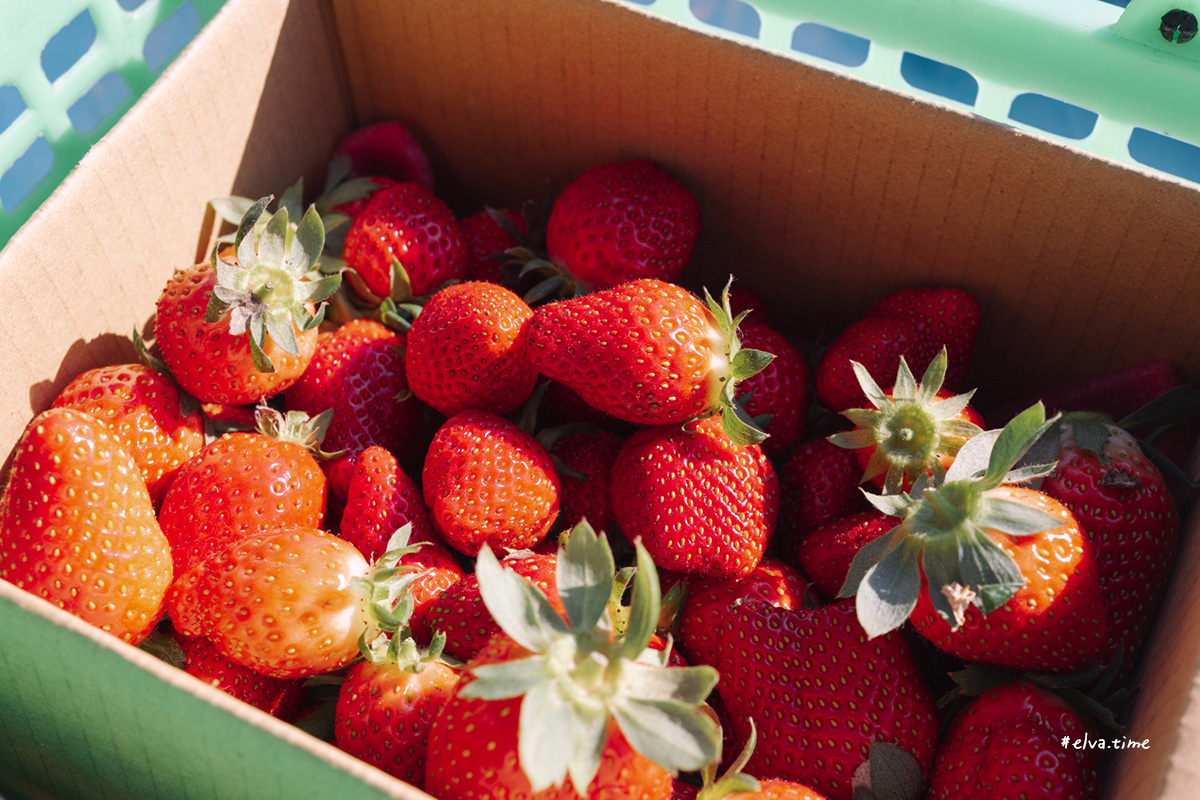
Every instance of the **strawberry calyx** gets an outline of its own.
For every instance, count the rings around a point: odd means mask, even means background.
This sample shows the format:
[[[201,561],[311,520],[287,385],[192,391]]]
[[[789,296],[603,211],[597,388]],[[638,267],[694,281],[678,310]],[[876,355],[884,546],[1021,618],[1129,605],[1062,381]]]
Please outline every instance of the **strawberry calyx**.
[[[623,636],[616,636],[607,611],[613,592],[614,560],[607,541],[582,521],[566,537],[558,553],[556,580],[567,618],[560,616],[542,593],[500,563],[485,544],[475,564],[483,601],[504,632],[533,655],[517,660],[473,667],[474,680],[462,687],[461,695],[486,700],[521,697],[518,749],[519,763],[535,792],[569,781],[582,796],[597,773],[610,721],[614,721],[633,749],[673,774],[699,769],[719,756],[720,728],[699,708],[716,683],[717,673],[708,666],[667,667],[666,654],[648,647],[659,618],[661,597],[654,563],[640,542],[636,543],[637,561],[628,625]]]
[[[256,428],[259,433],[272,439],[294,443],[304,448],[318,460],[330,460],[345,454],[345,450],[331,452],[322,450],[321,446],[333,417],[333,408],[312,417],[301,410],[290,410],[284,413],[262,402],[254,411]]]
[[[1040,402],[1013,418],[1001,431],[978,435],[967,442],[940,484],[919,476],[911,492],[892,495],[864,494],[871,504],[885,514],[903,518],[896,528],[862,547],[853,560],[839,596],[856,598],[858,618],[871,639],[899,627],[910,616],[921,592],[923,576],[928,583],[930,598],[939,615],[956,629],[962,626],[967,606],[974,605],[984,616],[1006,603],[1026,582],[1014,558],[984,532],[990,530],[1022,537],[1057,528],[1063,523],[1045,512],[1003,497],[999,487],[1025,482],[1049,474],[1054,464],[1017,465],[1033,445],[1058,419],[1047,420]],[[976,474],[976,464],[987,463],[981,474]]]
[[[983,431],[979,426],[961,417],[975,391],[943,398],[939,396],[947,369],[947,352],[944,346],[927,368],[920,381],[916,381],[905,359],[901,357],[895,383],[890,393],[883,391],[861,363],[850,361],[858,381],[874,409],[848,409],[841,414],[857,426],[855,430],[836,433],[828,438],[832,443],[847,449],[873,448],[863,478],[868,481],[884,474],[884,494],[895,494],[924,474],[931,473],[939,480],[945,476],[942,456],[954,457],[967,440]]]
[[[892,743],[874,740],[869,746],[868,757],[856,768],[852,780],[855,800],[918,800],[922,797],[923,781],[919,763],[908,751]]]
[[[742,347],[736,331],[749,312],[745,310],[735,316],[730,303],[730,288],[733,281],[732,276],[724,287],[719,303],[705,288],[704,299],[713,321],[709,336],[712,353],[709,375],[710,393],[709,414],[719,414],[725,434],[735,443],[740,445],[759,444],[769,435],[748,415],[743,406],[744,399],[737,398],[737,384],[765,369],[774,360],[774,355],[760,350]]]
[[[306,275],[319,261],[324,245],[324,232],[320,218],[312,207],[308,210],[294,229],[289,224],[288,210],[285,206],[270,216],[259,234],[252,235],[272,197],[268,196],[260,199],[245,213],[234,240],[235,262],[225,261],[220,244],[213,247],[211,261],[217,280],[206,311],[205,322],[215,323],[229,315],[229,331],[233,336],[247,334],[255,367],[261,372],[273,372],[274,368],[264,349],[267,336],[286,353],[300,354],[294,330],[307,331],[319,325],[324,315],[324,301],[336,291],[340,282],[340,274],[309,280]],[[308,308],[317,305],[317,313],[311,314]]]
[[[721,775],[717,776],[720,761],[719,757],[700,769],[702,784],[696,796],[697,800],[719,800],[731,794],[740,793],[757,792],[761,790],[761,785],[757,779],[743,771],[754,752],[757,742],[757,731],[753,718],[749,718],[749,731],[746,743],[739,754]]]

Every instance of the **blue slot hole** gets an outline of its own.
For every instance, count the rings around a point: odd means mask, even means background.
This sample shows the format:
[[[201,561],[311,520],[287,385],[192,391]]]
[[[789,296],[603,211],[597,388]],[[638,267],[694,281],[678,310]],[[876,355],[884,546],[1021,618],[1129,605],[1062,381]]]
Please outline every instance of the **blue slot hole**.
[[[80,131],[86,133],[92,130],[110,113],[129,97],[130,91],[128,84],[117,73],[108,73],[98,81],[77,101],[68,110],[68,115],[75,128]]]
[[[0,132],[7,129],[25,111],[27,107],[18,89],[11,85],[0,86]]]
[[[1200,183],[1200,147],[1162,134],[1134,127],[1128,145],[1128,150],[1131,157],[1142,164],[1196,183]]]
[[[95,24],[89,11],[85,9],[70,22],[51,37],[43,49],[41,56],[41,63],[43,71],[49,81],[54,82],[65,73],[84,56],[94,43],[97,35]]]
[[[1078,106],[1036,93],[1024,93],[1015,98],[1010,108],[1009,117],[1016,121],[1024,123],[1048,132],[1072,139],[1084,139],[1092,133],[1098,118],[1098,114]]]
[[[816,56],[842,65],[854,67],[862,65],[868,57],[870,40],[816,23],[801,23],[793,33],[791,46],[794,50]]]
[[[118,4],[123,10],[130,11],[137,9],[144,4],[148,0],[118,0]]]
[[[143,55],[146,63],[152,71],[157,72],[173,59],[192,39],[199,30],[199,17],[192,2],[186,2],[165,19],[148,35],[144,46]]]
[[[13,209],[36,187],[39,182],[49,174],[54,162],[54,152],[44,136],[40,136],[14,163],[10,169],[0,178],[0,206],[9,210]]]
[[[901,58],[901,76],[913,87],[968,105],[973,105],[977,98],[979,86],[977,80],[967,71],[938,61],[906,51]]]
[[[689,0],[690,10],[697,19],[708,24],[743,35],[758,38],[761,28],[761,20],[757,11],[753,6],[741,0]]]

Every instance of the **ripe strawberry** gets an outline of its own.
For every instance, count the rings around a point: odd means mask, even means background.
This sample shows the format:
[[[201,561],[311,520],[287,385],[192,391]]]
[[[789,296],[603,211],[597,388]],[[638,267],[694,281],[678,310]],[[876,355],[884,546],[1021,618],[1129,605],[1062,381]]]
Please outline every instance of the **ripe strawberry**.
[[[909,362],[915,372],[924,372],[930,362],[941,348],[945,348],[949,355],[945,384],[952,390],[962,386],[969,371],[971,357],[981,320],[980,303],[971,293],[956,287],[934,287],[930,288],[907,288],[892,293],[877,302],[866,312],[865,317],[888,317],[906,321],[911,325],[923,344],[915,348],[910,355]]]
[[[556,469],[544,447],[514,424],[489,411],[466,410],[450,418],[439,428],[427,453],[422,476],[422,485],[425,502],[437,531],[448,545],[467,555],[475,555],[485,542],[499,548],[518,549],[531,547],[548,534],[558,514],[560,487]]]
[[[170,544],[177,577],[212,553],[263,528],[289,525],[316,527],[322,524],[326,501],[326,480],[317,462],[305,445],[320,440],[312,421],[299,412],[291,412],[290,419],[266,407],[259,408],[259,432],[230,432],[210,443],[179,469],[159,511],[159,523]],[[318,418],[315,427],[318,431],[322,420]]]
[[[690,259],[699,231],[699,208],[693,195],[659,165],[647,159],[594,166],[571,181],[553,203],[546,228],[546,244],[549,260],[569,274],[584,292],[605,289],[630,280],[651,278],[672,283],[678,278]]]
[[[876,382],[888,382],[898,369],[901,357],[907,354],[924,355],[920,337],[908,321],[891,317],[872,317],[860,319],[846,327],[832,342],[821,357],[814,375],[814,386],[817,400],[829,410],[835,413],[864,406],[866,399],[852,362],[860,363]],[[930,360],[935,356],[936,349],[927,353]]]
[[[176,271],[161,294],[156,305],[155,332],[163,359],[181,388],[203,402],[237,405],[253,403],[284,390],[298,379],[313,356],[324,307],[315,307],[335,292],[341,280],[337,274],[311,282],[304,277],[321,257],[324,244],[323,226],[315,210],[310,209],[292,231],[285,207],[270,216],[260,235],[251,235],[271,197],[259,199],[244,217],[234,245],[235,261],[226,261],[226,254],[214,247],[211,262]]]
[[[770,415],[762,427],[769,437],[761,443],[763,450],[770,455],[782,454],[790,450],[804,432],[807,423],[809,370],[803,357],[782,334],[766,324],[746,324],[744,320],[738,329],[741,346],[771,354],[775,357],[759,372],[743,380],[738,387],[737,397],[742,403],[746,415],[753,418]]]
[[[352,223],[346,234],[344,256],[347,265],[361,282],[354,288],[364,289],[377,299],[427,295],[446,281],[460,279],[466,274],[469,255],[457,218],[445,203],[420,184],[408,182],[385,188],[375,194],[366,208]],[[394,263],[399,265],[397,272],[407,282],[407,286],[393,286]]]
[[[794,555],[795,561],[827,599],[837,597],[846,580],[853,558],[863,546],[892,530],[898,522],[896,518],[888,516],[875,509],[868,509],[833,521],[807,534],[801,542]]]
[[[327,451],[344,451],[342,455],[320,462],[327,476],[331,505],[338,507],[344,505],[355,460],[370,445],[382,446],[408,460],[418,457],[414,443],[421,439],[413,433],[422,425],[420,403],[409,395],[404,369],[403,338],[374,320],[356,319],[319,336],[313,359],[301,377],[283,393],[285,409],[301,411],[314,418],[329,409],[334,413],[322,441]]]
[[[515,293],[494,283],[475,281],[448,286],[432,294],[408,332],[404,364],[409,384],[416,396],[447,417],[469,408],[505,414],[517,408],[530,397],[538,376],[537,368],[528,360],[529,341],[524,329],[534,313]]]
[[[1024,681],[1014,681],[989,690],[974,700],[951,721],[940,746],[929,778],[929,800],[956,800],[967,797],[1032,800],[1089,800],[1100,797],[1098,769],[1090,751],[1070,746],[1088,730],[1087,724],[1061,699]],[[1063,739],[1071,740],[1064,748]]]
[[[910,617],[917,631],[945,651],[963,659],[1028,671],[1079,671],[1103,658],[1107,637],[1098,566],[1089,543],[1070,512],[1053,498],[1018,484],[1046,474],[1046,466],[1011,469],[1047,428],[1041,406],[1034,406],[1013,419],[993,441],[981,436],[971,440],[991,449],[983,474],[977,477],[962,452],[947,472],[945,484],[908,495],[869,497],[883,513],[904,518],[890,533],[863,547],[853,561],[843,595],[856,593],[859,619],[872,638],[897,627]]]
[[[476,569],[485,603],[504,629],[467,666],[465,675],[434,722],[430,733],[425,790],[442,800],[502,796],[515,800],[522,798],[633,797],[662,800],[670,797],[674,772],[694,770],[717,758],[720,735],[715,723],[698,708],[717,680],[711,667],[666,667],[663,653],[647,648],[660,613],[657,575],[648,554],[639,547],[628,627],[617,635],[607,615],[614,579],[614,561],[605,539],[581,524],[567,536],[556,566],[559,594],[564,598],[565,618],[523,579],[501,566],[487,547],[480,552]]]
[[[749,740],[751,719],[757,731],[757,746],[745,769],[753,775],[801,782],[833,800],[850,800],[854,771],[868,758],[872,741],[895,743],[915,758],[924,775],[932,762],[938,730],[937,708],[914,659],[899,631],[869,640],[855,618],[854,603],[844,601],[814,609],[785,609],[758,599],[748,599],[733,606],[717,635],[717,653],[713,664],[722,676],[718,691],[733,723],[734,742],[740,745]]]
[[[472,572],[460,578],[429,603],[427,611],[423,617],[413,619],[412,628],[415,638],[421,642],[429,642],[437,631],[446,636],[444,652],[464,662],[475,657],[492,636],[500,632],[500,626],[484,604],[477,576]],[[503,559],[504,564],[547,597],[553,607],[561,613],[565,613],[555,583],[555,555],[529,553],[525,551],[515,551]]]
[[[0,498],[0,577],[130,644],[139,642],[150,633],[162,614],[165,593],[172,580],[170,548],[155,518],[154,509],[139,468],[118,437],[92,415],[75,409],[53,408],[38,415],[27,426],[14,451],[9,479]]]
[[[625,440],[612,431],[597,429],[575,432],[558,439],[549,448],[550,454],[570,470],[583,476],[582,480],[564,472],[560,475],[561,497],[561,515],[556,530],[569,530],[585,518],[595,529],[606,533],[613,529],[615,521],[611,497],[611,469]]]
[[[304,693],[304,682],[299,679],[284,679],[265,676],[235,662],[223,655],[209,639],[201,636],[187,636],[171,629],[168,634],[180,645],[184,659],[181,667],[185,672],[214,687],[273,716],[289,721],[298,710]]]
[[[359,654],[359,641],[372,642],[381,631],[393,631],[399,626],[391,610],[407,578],[391,568],[397,558],[390,550],[373,567],[351,543],[318,529],[298,526],[265,527],[242,539],[231,542],[178,576],[167,598],[167,612],[181,634],[206,636],[227,658],[263,674],[284,679],[312,676],[345,666]]]
[[[438,541],[420,490],[415,482],[400,466],[394,455],[383,447],[374,445],[365,449],[355,462],[349,486],[349,491],[338,534],[356,546],[368,559],[378,558],[385,550],[388,542],[395,532],[406,525],[411,525],[410,542]]]
[[[352,173],[358,175],[381,175],[396,181],[414,181],[432,193],[434,189],[434,173],[428,157],[418,141],[404,125],[397,121],[384,121],[365,125],[349,133],[337,144],[331,155],[331,160],[342,156],[350,160]]]
[[[770,545],[772,551],[785,560],[793,561],[800,544],[808,533],[839,518],[869,507],[859,488],[862,470],[853,451],[840,448],[822,436],[803,442],[789,455],[779,471],[781,499],[777,528]]]
[[[53,406],[71,408],[87,412],[102,422],[115,433],[133,458],[146,482],[152,503],[159,505],[177,469],[199,451],[204,444],[204,419],[198,412],[182,413],[180,392],[174,382],[164,375],[142,364],[122,364],[91,369],[74,378],[55,399]]]
[[[685,425],[665,425],[639,430],[625,442],[613,467],[611,490],[614,513],[623,533],[632,542],[640,537],[647,550],[664,569],[691,574],[728,578],[747,575],[759,561],[775,526],[778,509],[778,484],[773,465],[757,445],[737,445],[725,434],[719,419],[712,417]]]
[[[731,308],[735,316],[740,314],[745,313],[742,324],[746,326],[760,324],[771,325],[765,300],[760,293],[746,286],[733,286],[729,292]]]
[[[531,359],[543,374],[572,388],[591,406],[624,421],[646,425],[674,423],[719,413],[737,442],[761,441],[764,435],[738,416],[734,402],[737,382],[759,372],[770,361],[770,355],[740,347],[726,293],[720,306],[709,297],[706,305],[682,287],[656,280],[640,279],[597,293],[538,307],[529,325]]]
[[[983,419],[969,404],[973,392],[954,396],[941,387],[947,366],[946,349],[942,349],[932,361],[919,383],[915,381],[906,361],[902,356],[893,388],[884,392],[860,363],[851,362],[864,393],[874,408],[849,409],[841,413],[856,426],[854,430],[831,435],[830,442],[854,450],[864,471],[863,480],[872,480],[889,495],[910,488],[918,477],[926,475],[940,481],[955,455],[968,439],[982,432]]]
[[[1095,552],[1102,595],[1108,612],[1108,630],[1111,647],[1121,651],[1123,668],[1133,664],[1164,593],[1172,567],[1181,525],[1175,502],[1160,471],[1145,457],[1134,438],[1127,432],[1090,414],[1069,414],[1047,435],[1056,447],[1054,470],[1043,481],[1039,490],[1059,501],[1073,514]]]
[[[515,277],[508,275],[501,261],[495,257],[518,245],[518,241],[495,220],[494,214],[503,215],[520,234],[528,234],[528,223],[522,213],[509,209],[486,209],[463,218],[459,223],[470,254],[469,263],[465,277],[469,280],[488,281],[514,289]]]

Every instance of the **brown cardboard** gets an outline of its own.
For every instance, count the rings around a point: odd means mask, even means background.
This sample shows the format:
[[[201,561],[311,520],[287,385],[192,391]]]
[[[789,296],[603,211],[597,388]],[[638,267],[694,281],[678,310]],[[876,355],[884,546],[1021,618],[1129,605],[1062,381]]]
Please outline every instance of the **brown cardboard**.
[[[151,316],[155,299],[172,269],[192,262],[207,246],[203,203],[213,195],[278,193],[301,173],[316,188],[331,145],[355,124],[390,118],[403,120],[430,146],[442,194],[462,212],[538,199],[593,164],[633,157],[656,158],[698,194],[704,229],[692,280],[716,288],[734,271],[744,283],[767,289],[772,309],[804,335],[835,330],[892,288],[946,282],[972,290],[983,303],[985,322],[974,370],[981,393],[1001,403],[1007,381],[1058,383],[1155,357],[1175,361],[1190,380],[1200,379],[1200,239],[1193,234],[1200,192],[948,109],[895,94],[749,46],[691,31],[608,0],[231,0],[199,39],[0,253],[0,274],[8,291],[0,332],[9,343],[9,377],[0,388],[0,452],[8,452],[26,423],[79,370],[131,357],[127,335]],[[1200,548],[1193,521],[1149,663],[1153,665],[1130,738],[1149,738],[1150,750],[1125,753],[1109,782],[1110,798],[1187,798],[1200,753]],[[20,609],[61,627],[62,617],[32,601]]]

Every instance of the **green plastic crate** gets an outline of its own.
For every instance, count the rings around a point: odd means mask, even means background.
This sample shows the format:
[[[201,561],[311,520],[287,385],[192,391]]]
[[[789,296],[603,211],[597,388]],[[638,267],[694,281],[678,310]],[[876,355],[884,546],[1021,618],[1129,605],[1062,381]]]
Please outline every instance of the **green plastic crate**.
[[[182,45],[217,12],[225,0],[15,0],[0,0],[0,248],[45,200],[85,154],[160,76]],[[4,207],[4,195],[8,194],[13,207]]]

